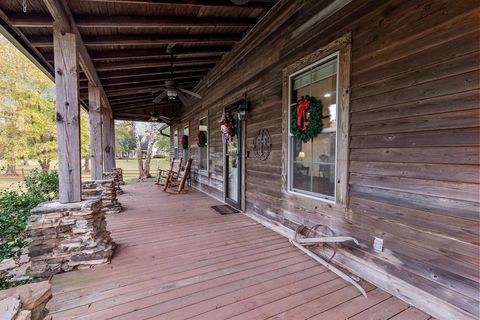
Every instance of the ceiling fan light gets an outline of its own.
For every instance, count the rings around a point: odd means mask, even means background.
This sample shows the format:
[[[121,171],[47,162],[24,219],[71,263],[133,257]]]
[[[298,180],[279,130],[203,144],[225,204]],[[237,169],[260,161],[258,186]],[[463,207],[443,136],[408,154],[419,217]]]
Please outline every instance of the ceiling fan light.
[[[167,96],[170,97],[168,98],[172,100],[176,98],[178,94],[177,91],[173,90],[167,90]]]

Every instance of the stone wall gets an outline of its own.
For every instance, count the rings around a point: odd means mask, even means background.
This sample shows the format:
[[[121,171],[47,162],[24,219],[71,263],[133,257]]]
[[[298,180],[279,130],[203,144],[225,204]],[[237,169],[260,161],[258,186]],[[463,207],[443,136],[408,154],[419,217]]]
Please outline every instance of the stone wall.
[[[15,282],[23,281],[32,279],[27,274],[26,276],[26,271],[30,265],[30,258],[28,254],[28,250],[23,248],[21,256],[17,256],[0,261],[0,279],[4,279],[8,281]]]
[[[105,215],[102,211],[102,200],[97,198],[74,203],[62,204],[58,202],[49,202],[41,204],[32,210],[26,232],[30,242],[29,254],[31,259],[31,265],[27,271],[28,275],[38,278],[46,278],[53,274],[78,268],[86,268],[96,264],[109,263],[113,252],[114,244],[106,227]]]
[[[107,180],[111,180],[110,179],[114,181],[115,185],[116,194],[118,195],[123,193],[123,191],[120,186],[123,184],[124,184],[123,179],[123,174],[121,170],[116,169],[112,169],[112,171],[110,172],[104,172],[103,174],[103,178]]]
[[[106,214],[111,213],[115,214],[120,213],[122,208],[120,203],[117,199],[117,193],[116,186],[114,180],[92,180],[88,181],[82,181],[82,199],[85,200],[100,198],[102,203],[102,211]]]
[[[121,168],[115,168],[111,171],[116,171],[118,175],[119,184],[121,185],[125,185],[125,184],[123,176],[123,169]]]
[[[46,306],[52,295],[51,286],[48,280],[36,283],[28,284],[5,290],[0,291],[0,319],[5,320],[38,320],[45,319],[45,317],[48,313]]]

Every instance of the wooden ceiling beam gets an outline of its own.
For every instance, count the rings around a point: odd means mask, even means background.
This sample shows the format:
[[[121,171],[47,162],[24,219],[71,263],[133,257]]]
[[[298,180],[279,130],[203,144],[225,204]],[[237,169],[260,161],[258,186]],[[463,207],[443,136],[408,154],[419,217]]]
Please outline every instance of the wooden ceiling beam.
[[[164,75],[171,74],[172,70],[170,67],[166,67],[162,68],[151,68],[135,69],[117,70],[111,71],[99,72],[99,76],[102,81],[105,79],[114,79],[135,77],[142,76],[158,75],[159,76]],[[199,72],[207,72],[215,65],[211,64],[212,65],[208,65],[197,67],[194,66],[176,67],[173,68],[173,74],[179,74]]]
[[[270,8],[273,4],[271,0],[255,1],[250,1],[243,5],[236,5],[232,2],[223,0],[179,0],[175,1],[161,0],[85,0],[83,1],[96,2],[102,2],[124,4],[132,4],[155,5],[162,5],[185,6],[200,6],[229,7],[252,8]]]
[[[105,88],[107,94],[111,94],[109,93],[114,92],[125,90],[128,90],[134,88],[156,88],[164,86],[165,82],[165,80],[159,79],[156,80],[137,83],[130,83],[117,85],[113,85]],[[201,76],[197,76],[191,75],[193,76],[188,76],[177,79],[179,80],[200,80]]]
[[[101,72],[106,71],[110,71],[132,69],[139,69],[161,67],[169,67],[171,62],[167,59],[148,59],[146,60],[130,61],[104,62],[98,62],[95,64],[97,71]],[[218,57],[216,58],[190,58],[176,59],[174,62],[174,66],[190,66],[211,65],[216,63],[222,60]]]
[[[112,104],[112,109],[116,110],[118,109],[122,109],[135,107],[139,105],[150,105],[153,103],[153,99],[155,98],[158,93],[154,94],[149,94],[145,95],[141,98],[126,100],[122,101],[124,102]],[[161,106],[167,104],[168,100],[167,99],[165,100],[156,105]]]
[[[141,93],[141,94],[126,96],[128,97],[116,97],[118,98],[112,97],[110,100],[112,104],[112,106],[123,103],[130,102],[132,103],[136,101],[137,100],[145,99],[146,97],[150,97],[153,95],[150,93]]]
[[[73,33],[77,39],[77,48],[79,56],[79,62],[83,71],[93,86],[99,87],[102,100],[105,106],[109,109],[111,109],[109,102],[101,82],[96,71],[92,61],[82,39],[69,8],[65,0],[43,0],[51,15],[60,28],[64,31]]]
[[[241,40],[243,38],[238,34],[196,34],[192,35],[188,34],[175,34],[153,35],[122,35],[100,36],[83,36],[84,44],[88,47],[115,46],[129,46],[152,45],[167,45],[173,43],[177,44],[186,43],[194,43],[211,44],[228,42],[232,44]],[[30,36],[29,39],[31,44],[35,47],[53,47],[53,37],[49,35],[42,35],[38,36]]]
[[[121,15],[110,16],[88,15],[79,15],[75,17],[76,26],[82,28],[163,28],[167,27],[171,28],[206,27],[251,27],[256,23],[256,19],[231,17],[230,18],[220,17],[205,17],[183,16],[143,16]],[[48,14],[38,13],[31,13],[27,14],[21,13],[10,13],[9,17],[12,23],[16,27],[40,27],[47,28],[52,27],[53,21],[52,17]],[[57,2],[53,0],[43,0],[52,3]],[[58,15],[59,10],[55,10],[54,14]],[[50,13],[52,13],[50,6],[49,8]]]
[[[112,104],[112,108],[115,109],[126,107],[130,107],[133,105],[147,103],[152,102],[155,97],[154,93],[149,95],[144,97],[144,98],[132,100],[126,100],[125,102],[114,104]]]
[[[147,90],[150,88],[144,88],[145,90],[141,90],[138,92],[127,92],[118,94],[109,95],[109,100],[113,104],[122,101],[126,101],[130,99],[134,99],[143,97],[147,96],[151,96],[152,90]],[[189,81],[178,81],[176,86],[181,88],[190,89],[194,88],[198,84],[198,80],[187,82]],[[81,98],[88,101],[88,90],[83,89],[81,92]],[[132,91],[138,91],[136,88]]]
[[[168,107],[172,105],[171,104],[175,103],[179,100],[169,100],[167,99],[160,104],[154,104],[153,101],[153,97],[152,99],[148,104],[148,102],[137,104],[132,104],[128,106],[126,106],[114,108],[114,111],[119,112],[135,110],[153,109],[154,108],[157,110],[162,110],[166,108],[164,107]]]
[[[164,49],[144,49],[142,50],[104,50],[90,51],[91,60],[95,61],[99,61],[103,60],[112,61],[129,60],[136,59],[138,60],[146,58],[163,58],[170,63],[170,54],[166,53]],[[217,57],[222,55],[230,50],[232,46],[209,46],[205,47],[193,47],[177,48],[173,57],[174,59],[174,65],[179,59],[187,57],[193,58],[197,56]],[[53,61],[54,53],[45,53],[44,56],[48,61]]]
[[[128,96],[136,94],[146,93],[150,93],[154,90],[160,89],[164,86],[164,82],[162,81],[156,83],[136,85],[124,85],[120,88],[115,88],[115,90],[106,90],[106,93],[109,98],[111,97]],[[82,88],[81,92],[81,96],[87,96],[88,90]],[[198,79],[192,79],[196,84],[201,78],[197,78]]]
[[[112,79],[106,80],[102,80],[103,85],[106,90],[110,89],[116,86],[130,84],[130,85],[134,84],[149,83],[153,81],[163,81],[168,80],[173,78],[175,80],[188,79],[196,77],[200,78],[206,75],[205,71],[200,72],[180,74],[174,75],[172,78],[169,74],[162,76],[155,75],[151,76],[145,76],[125,78]],[[79,86],[82,88],[88,88],[88,81],[80,81],[81,85]]]

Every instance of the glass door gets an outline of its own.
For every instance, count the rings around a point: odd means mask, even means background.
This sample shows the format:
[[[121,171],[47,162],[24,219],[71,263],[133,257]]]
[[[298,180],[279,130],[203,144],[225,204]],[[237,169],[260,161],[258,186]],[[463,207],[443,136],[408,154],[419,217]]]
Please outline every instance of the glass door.
[[[242,125],[241,121],[237,121],[237,131],[235,136],[230,144],[227,143],[225,149],[225,160],[226,168],[225,172],[226,190],[226,202],[230,205],[238,209],[242,208],[241,207],[241,176],[242,156],[242,152],[241,145],[242,147],[241,126]],[[235,112],[235,116],[237,116]]]

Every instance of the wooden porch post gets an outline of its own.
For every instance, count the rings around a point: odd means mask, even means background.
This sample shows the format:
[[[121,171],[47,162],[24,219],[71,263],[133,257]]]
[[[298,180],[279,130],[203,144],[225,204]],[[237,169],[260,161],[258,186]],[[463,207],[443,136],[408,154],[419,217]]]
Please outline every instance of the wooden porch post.
[[[56,97],[56,112],[58,155],[59,189],[59,201],[62,203],[68,203],[81,201],[81,169],[80,146],[79,87],[78,64],[77,42],[75,34],[63,31],[60,26],[54,23],[53,33],[54,37],[54,51],[55,73]]]
[[[114,122],[112,114],[110,110],[105,109],[102,116],[103,120],[102,125],[103,136],[104,164],[104,172],[110,172],[115,166],[115,149],[114,126]]]
[[[113,114],[112,113],[111,130],[111,143],[112,151],[111,149],[112,155],[112,160],[111,158],[112,164],[112,168],[117,168],[116,163],[116,145],[115,126],[115,122],[113,118]]]
[[[100,88],[89,83],[88,91],[89,97],[89,114],[90,136],[91,167],[91,180],[99,180],[103,179],[103,159],[102,136],[102,111],[100,93]]]

